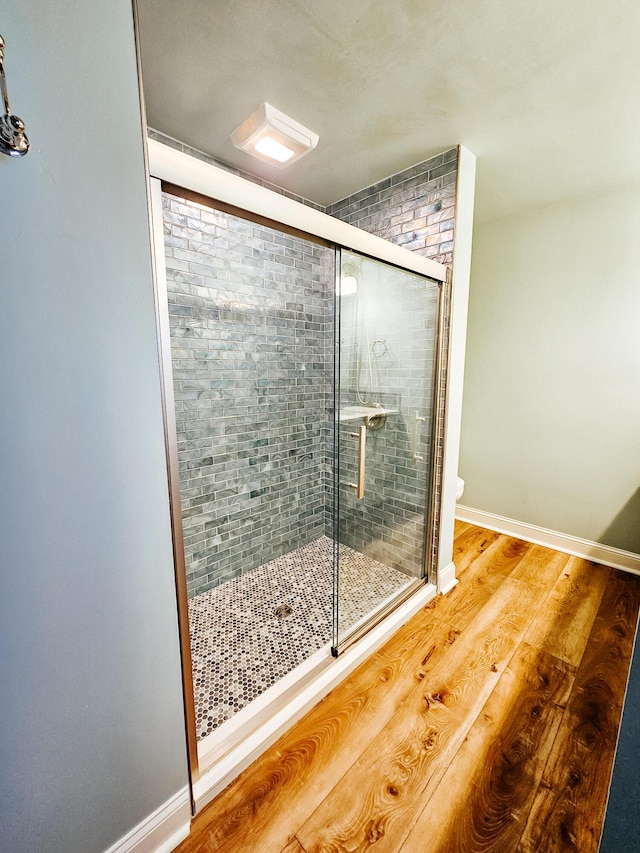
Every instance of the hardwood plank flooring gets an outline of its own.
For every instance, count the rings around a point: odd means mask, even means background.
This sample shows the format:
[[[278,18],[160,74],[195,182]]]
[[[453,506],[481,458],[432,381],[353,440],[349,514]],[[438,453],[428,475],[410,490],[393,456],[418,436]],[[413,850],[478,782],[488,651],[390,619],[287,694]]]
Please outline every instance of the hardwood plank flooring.
[[[528,641],[540,648],[575,666],[579,665],[584,649],[585,637],[588,637],[610,576],[610,569],[575,557],[571,557],[560,574],[538,615],[532,622],[527,635]]]
[[[640,601],[640,578],[465,524],[456,525],[455,564],[464,569],[459,583],[449,595],[434,600],[252,765],[194,820],[191,835],[175,853],[354,853],[365,850],[410,853],[432,849],[444,853],[534,851],[597,851]]]
[[[282,853],[305,853],[304,849],[297,839],[294,836],[291,840],[282,851]]]
[[[252,849],[267,853],[279,853],[294,832],[330,792],[346,766],[356,761],[373,735],[393,717],[408,691],[424,677],[424,667],[442,657],[455,636],[455,630],[423,611],[401,629],[383,649],[371,658],[366,667],[361,667],[326,698],[228,787],[215,801],[216,820],[211,824],[196,820],[187,851],[223,851],[227,853]],[[260,844],[252,848],[252,837],[260,837]],[[308,776],[306,770],[313,766],[313,779]]]
[[[569,555],[551,550],[545,547],[532,544],[526,555],[513,570],[512,577],[537,587],[546,595],[552,589],[562,570],[570,559]]]
[[[390,853],[398,850],[416,817],[416,804],[429,799],[515,651],[528,623],[530,611],[536,607],[536,591],[508,578],[478,616],[457,639],[439,665],[432,667],[382,732],[373,739],[359,759],[345,774],[321,805],[296,834],[307,852],[319,850],[362,851],[373,849]]]
[[[515,849],[522,834],[523,822],[530,810],[574,680],[574,669],[544,652],[522,643],[518,649],[485,705],[432,797],[426,805],[401,850],[405,853],[423,851],[425,838],[429,838],[429,850],[435,853],[476,853],[481,850],[500,852]],[[433,815],[440,815],[440,820],[434,822]]]
[[[456,566],[458,577],[467,569],[472,562],[500,537],[498,533],[468,524],[465,528],[459,527],[457,522],[453,553],[453,560]]]
[[[629,665],[633,644],[638,611],[637,584],[629,584],[629,577],[613,571],[613,577],[605,592],[576,676],[575,684],[536,797],[519,850],[524,851],[596,851],[599,843]]]

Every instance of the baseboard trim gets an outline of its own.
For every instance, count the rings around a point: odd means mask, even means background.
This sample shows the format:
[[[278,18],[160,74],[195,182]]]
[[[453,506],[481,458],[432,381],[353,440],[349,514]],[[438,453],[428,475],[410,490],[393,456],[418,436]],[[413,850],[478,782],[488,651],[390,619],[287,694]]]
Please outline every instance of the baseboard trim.
[[[469,507],[457,505],[456,518],[461,521],[473,524],[502,533],[536,544],[541,545],[575,556],[597,562],[610,567],[631,573],[640,575],[640,555],[588,540],[583,539]]]
[[[456,568],[454,562],[450,562],[444,569],[438,572],[438,592],[441,594],[446,594],[457,585],[458,581],[456,577]]]
[[[189,787],[185,786],[106,851],[104,853],[171,853],[179,843],[189,836],[191,816],[191,808]]]

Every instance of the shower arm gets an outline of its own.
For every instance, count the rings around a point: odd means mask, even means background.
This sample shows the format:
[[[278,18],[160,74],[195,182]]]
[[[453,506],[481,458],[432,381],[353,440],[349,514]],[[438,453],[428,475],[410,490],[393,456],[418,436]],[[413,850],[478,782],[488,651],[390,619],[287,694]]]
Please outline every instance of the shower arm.
[[[4,53],[5,43],[3,38],[0,34],[0,87],[4,106],[5,114],[0,117],[0,152],[14,157],[22,157],[28,152],[30,144],[25,132],[25,124],[19,117],[12,114],[9,99],[4,66]]]

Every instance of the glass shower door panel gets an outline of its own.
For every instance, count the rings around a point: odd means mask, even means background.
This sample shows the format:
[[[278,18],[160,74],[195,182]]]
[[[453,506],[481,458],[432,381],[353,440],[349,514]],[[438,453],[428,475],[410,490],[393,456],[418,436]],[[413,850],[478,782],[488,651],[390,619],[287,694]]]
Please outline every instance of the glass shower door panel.
[[[336,440],[338,503],[335,530],[337,565],[334,616],[334,652],[360,633],[425,579],[426,564],[425,545],[429,512],[439,296],[439,285],[431,279],[343,249],[337,288],[338,318],[338,398],[336,408]]]

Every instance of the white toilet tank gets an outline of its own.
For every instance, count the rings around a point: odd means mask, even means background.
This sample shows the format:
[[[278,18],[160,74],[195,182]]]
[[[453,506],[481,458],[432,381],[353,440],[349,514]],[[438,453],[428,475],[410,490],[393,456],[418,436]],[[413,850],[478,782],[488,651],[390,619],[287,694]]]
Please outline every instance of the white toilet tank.
[[[456,500],[459,501],[462,496],[464,491],[465,483],[463,479],[459,477],[457,477]]]

